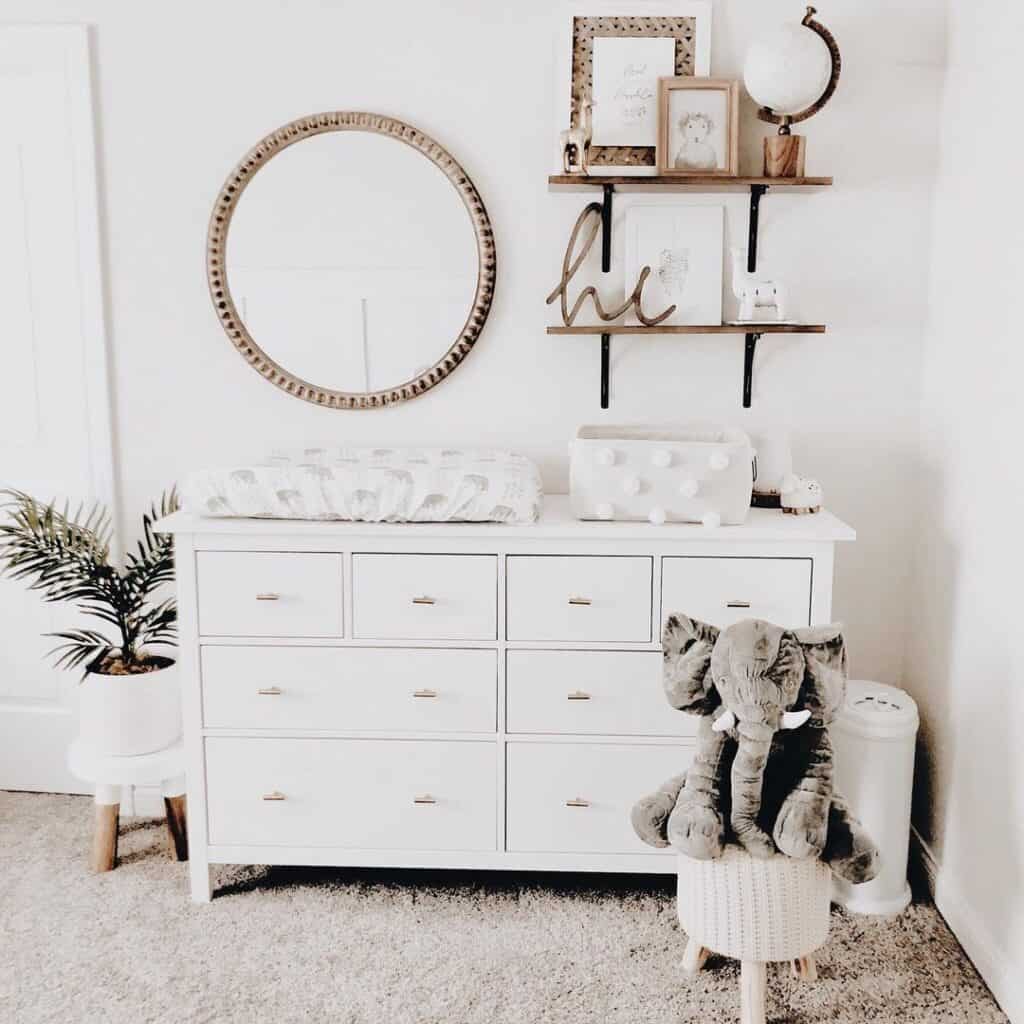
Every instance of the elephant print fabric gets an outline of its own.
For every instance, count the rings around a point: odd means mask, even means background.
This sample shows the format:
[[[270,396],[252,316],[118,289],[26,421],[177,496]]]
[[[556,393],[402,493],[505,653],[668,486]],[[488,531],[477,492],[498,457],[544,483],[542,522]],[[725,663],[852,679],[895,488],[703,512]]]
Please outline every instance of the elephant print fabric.
[[[727,842],[735,842],[760,859],[780,853],[797,859],[821,857],[838,877],[855,884],[871,880],[878,872],[878,849],[833,787],[833,752],[827,728],[844,701],[847,651],[838,625],[787,630],[762,620],[745,620],[723,630],[676,613],[667,620],[663,636],[663,684],[667,699],[675,709],[700,716],[695,755],[688,771],[669,780],[634,806],[631,819],[638,836],[651,846],[674,848],[696,859],[716,859]]]

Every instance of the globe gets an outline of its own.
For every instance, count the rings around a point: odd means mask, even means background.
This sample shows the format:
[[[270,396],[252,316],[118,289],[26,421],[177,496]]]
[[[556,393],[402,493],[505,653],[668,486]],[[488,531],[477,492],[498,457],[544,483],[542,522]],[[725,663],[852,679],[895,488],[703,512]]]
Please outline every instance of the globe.
[[[831,57],[826,43],[816,32],[802,25],[789,24],[773,31],[750,46],[744,64],[744,84],[751,97],[760,105],[780,114],[795,114],[814,103],[823,94],[831,75]]]

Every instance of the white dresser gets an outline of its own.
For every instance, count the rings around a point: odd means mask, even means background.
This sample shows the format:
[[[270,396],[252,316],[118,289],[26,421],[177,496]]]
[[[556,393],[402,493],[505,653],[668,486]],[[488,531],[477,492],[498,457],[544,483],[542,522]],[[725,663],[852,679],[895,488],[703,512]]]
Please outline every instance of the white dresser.
[[[230,863],[672,872],[675,859],[644,846],[631,832],[631,804],[688,764],[696,719],[669,708],[661,689],[660,623],[674,610],[720,624],[751,616],[799,626],[830,620],[834,543],[855,539],[853,530],[828,513],[798,517],[758,509],[739,527],[579,522],[570,517],[567,498],[547,497],[542,521],[528,526],[445,524],[394,525],[197,518],[178,512],[159,527],[176,535],[193,899],[210,899],[209,864]]]

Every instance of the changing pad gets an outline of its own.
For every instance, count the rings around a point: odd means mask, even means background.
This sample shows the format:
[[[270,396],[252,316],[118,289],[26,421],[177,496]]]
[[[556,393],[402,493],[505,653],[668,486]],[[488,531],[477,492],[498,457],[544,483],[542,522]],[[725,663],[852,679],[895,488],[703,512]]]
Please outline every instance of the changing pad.
[[[538,519],[542,494],[540,475],[535,465],[525,457],[508,451],[478,449],[319,447],[277,451],[261,462],[195,472],[188,477],[180,494],[184,510],[203,516],[387,522],[483,522],[528,523]]]

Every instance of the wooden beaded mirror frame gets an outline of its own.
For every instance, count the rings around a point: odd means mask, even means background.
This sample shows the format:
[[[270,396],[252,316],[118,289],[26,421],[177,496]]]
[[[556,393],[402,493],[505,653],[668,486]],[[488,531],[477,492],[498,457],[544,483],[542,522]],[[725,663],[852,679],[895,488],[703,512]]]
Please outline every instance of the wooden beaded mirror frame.
[[[266,136],[245,155],[226,180],[219,193],[209,222],[206,260],[209,289],[217,316],[230,340],[247,362],[269,381],[297,398],[330,408],[349,409],[377,408],[416,397],[433,387],[451,373],[473,348],[487,319],[493,296],[496,274],[496,252],[491,224],[481,197],[466,172],[446,150],[423,132],[397,119],[368,112],[337,111],[323,113],[295,120]],[[296,377],[268,356],[250,334],[232,299],[226,268],[227,239],[233,213],[246,188],[258,170],[282,150],[305,139],[328,132],[368,132],[387,136],[407,144],[437,166],[457,191],[472,221],[478,260],[477,283],[471,307],[462,329],[442,357],[432,367],[399,385],[378,391],[353,392],[328,389]]]

